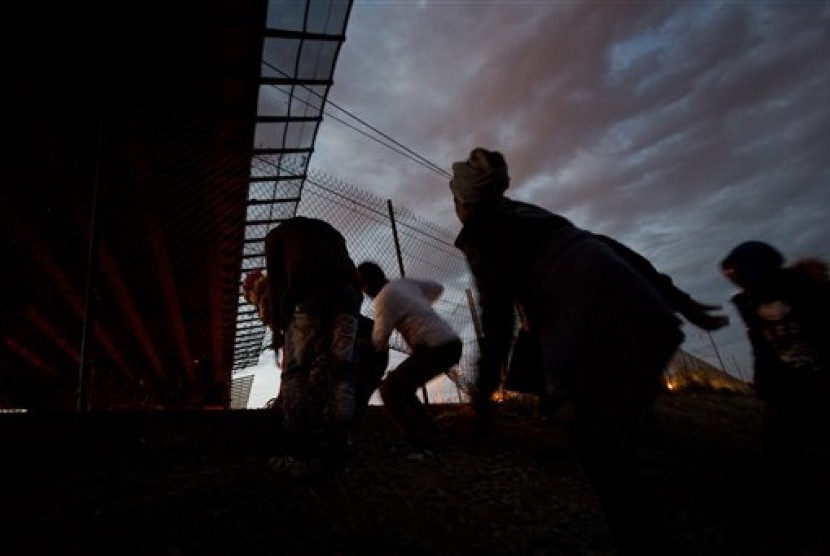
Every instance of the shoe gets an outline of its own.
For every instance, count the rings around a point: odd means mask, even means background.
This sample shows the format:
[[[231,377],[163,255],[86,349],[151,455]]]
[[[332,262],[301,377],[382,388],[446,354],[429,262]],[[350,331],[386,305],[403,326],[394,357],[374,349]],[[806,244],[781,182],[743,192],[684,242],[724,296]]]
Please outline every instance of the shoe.
[[[269,459],[267,463],[268,467],[274,475],[296,479],[301,479],[311,477],[319,474],[322,470],[322,465],[320,461],[312,459],[305,459],[287,455],[285,456],[275,456]]]

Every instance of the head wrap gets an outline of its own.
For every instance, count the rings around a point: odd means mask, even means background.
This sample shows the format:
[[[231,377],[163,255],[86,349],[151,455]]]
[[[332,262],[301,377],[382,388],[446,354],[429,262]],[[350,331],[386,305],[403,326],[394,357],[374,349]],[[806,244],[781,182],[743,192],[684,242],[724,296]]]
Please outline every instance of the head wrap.
[[[509,178],[506,164],[493,167],[489,158],[490,152],[482,148],[474,148],[467,161],[453,163],[452,167],[453,177],[450,183],[450,188],[456,200],[462,204],[472,204],[499,198],[509,185]],[[500,155],[498,159],[504,160]]]
[[[769,244],[758,241],[747,241],[734,248],[721,263],[721,268],[734,270],[742,282],[750,288],[761,284],[784,265],[784,256]]]

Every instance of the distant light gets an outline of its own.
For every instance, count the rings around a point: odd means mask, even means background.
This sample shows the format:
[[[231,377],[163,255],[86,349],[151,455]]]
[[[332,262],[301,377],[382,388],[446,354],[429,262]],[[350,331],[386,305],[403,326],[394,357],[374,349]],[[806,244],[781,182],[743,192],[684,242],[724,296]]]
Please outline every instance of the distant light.
[[[15,408],[0,408],[0,414],[9,413],[27,413],[29,409]]]

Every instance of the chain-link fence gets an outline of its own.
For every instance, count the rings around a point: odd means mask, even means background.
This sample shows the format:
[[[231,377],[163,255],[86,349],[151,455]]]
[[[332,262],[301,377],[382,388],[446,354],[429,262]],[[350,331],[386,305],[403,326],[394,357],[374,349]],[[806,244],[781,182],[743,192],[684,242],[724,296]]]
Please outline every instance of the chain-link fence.
[[[291,161],[286,159],[279,162],[284,178],[278,197],[275,191],[266,192],[271,202],[249,205],[249,235],[246,239],[246,255],[243,262],[243,273],[265,266],[263,238],[276,220],[284,220],[292,216],[291,211],[296,205],[296,215],[319,218],[330,223],[344,235],[352,258],[356,264],[369,260],[379,264],[390,279],[401,276],[430,279],[444,286],[445,290],[434,306],[439,315],[446,320],[461,337],[464,348],[460,364],[448,375],[463,391],[470,384],[478,354],[478,343],[473,315],[475,299],[473,281],[463,254],[453,245],[454,237],[451,233],[415,215],[411,210],[394,205],[394,200],[382,198],[316,170],[309,170],[304,181],[292,180]],[[241,305],[239,314],[246,319],[245,337],[257,339],[256,356],[270,344],[270,333],[252,317],[254,310],[251,306]],[[409,348],[396,331],[390,339],[390,348],[405,354]],[[362,311],[368,316],[374,316],[371,301],[366,299]],[[272,202],[275,197],[298,202],[281,204]],[[257,164],[273,164],[274,161],[258,160]],[[282,205],[286,209],[280,214],[275,213]],[[235,370],[242,370],[244,362],[240,362]],[[250,366],[252,352],[245,359]]]
[[[472,277],[463,254],[453,246],[454,238],[451,233],[419,217],[405,207],[396,206],[393,200],[384,199],[316,170],[308,170],[302,180],[293,178],[290,159],[280,161],[281,185],[270,183],[267,196],[271,201],[249,206],[246,252],[243,262],[243,272],[265,267],[263,238],[272,227],[295,214],[319,218],[330,223],[342,233],[346,240],[349,251],[356,264],[369,260],[379,264],[390,278],[401,276],[429,279],[440,283],[446,288],[434,308],[456,331],[462,339],[464,349],[460,364],[449,375],[458,388],[459,394],[465,393],[474,381],[475,364],[479,354],[476,326],[478,310]],[[253,365],[260,354],[270,342],[270,336],[255,316],[255,308],[240,306],[240,318],[245,318],[246,336],[257,340],[248,354],[247,366]],[[668,370],[667,381],[677,374],[675,367],[684,362],[685,368],[702,369],[707,364],[681,350]],[[390,348],[402,353],[408,352],[408,347],[396,331],[390,340]],[[367,298],[361,311],[369,317],[374,313],[371,302]],[[244,368],[243,362],[237,363],[236,371]],[[284,197],[286,203],[272,201]],[[275,161],[262,161],[258,164],[271,164]],[[304,165],[307,161],[303,160],[296,163]]]

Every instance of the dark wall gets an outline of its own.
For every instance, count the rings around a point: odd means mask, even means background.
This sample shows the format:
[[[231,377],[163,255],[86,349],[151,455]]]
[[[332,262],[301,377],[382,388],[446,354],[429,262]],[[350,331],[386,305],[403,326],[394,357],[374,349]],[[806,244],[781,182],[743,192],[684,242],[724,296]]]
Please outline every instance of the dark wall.
[[[91,407],[227,405],[241,249],[266,3],[222,0],[168,2],[46,2],[15,8],[9,20],[18,37],[8,50],[10,105],[8,141],[13,144],[0,197],[0,262],[4,271],[0,317],[0,404],[36,408],[68,408],[76,406],[79,385],[87,385]]]

